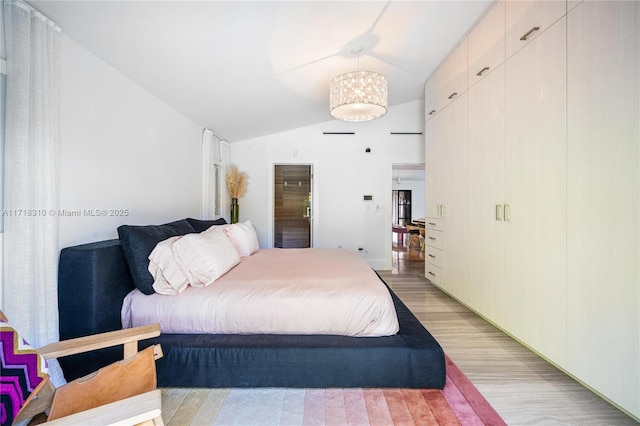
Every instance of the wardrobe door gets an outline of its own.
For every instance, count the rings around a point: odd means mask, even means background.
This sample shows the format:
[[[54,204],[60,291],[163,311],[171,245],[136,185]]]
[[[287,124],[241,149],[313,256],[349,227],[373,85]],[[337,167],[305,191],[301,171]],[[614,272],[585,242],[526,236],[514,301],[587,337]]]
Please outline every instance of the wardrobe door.
[[[438,76],[436,72],[430,76],[425,85],[425,122],[431,119],[438,111],[437,101],[436,96],[437,96],[436,92]]]
[[[460,297],[463,284],[464,258],[466,233],[467,201],[467,156],[466,152],[467,134],[467,96],[465,92],[457,99],[447,106],[436,116],[426,123],[426,150],[425,161],[426,173],[425,182],[426,192],[425,196],[426,214],[428,218],[438,218],[442,231],[436,230],[437,234],[427,236],[427,244],[432,245],[442,251],[441,256],[443,260],[436,271],[429,271],[429,262],[426,263],[425,276],[451,293]],[[431,238],[437,235],[440,240],[438,244]],[[446,255],[449,250],[456,256],[450,258]]]
[[[465,36],[448,56],[441,65],[436,73],[437,77],[436,100],[436,109],[441,109],[448,105],[458,98],[468,90],[468,40]]]
[[[568,305],[567,367],[570,372],[640,418],[640,224],[640,3],[623,1],[599,2],[584,1],[569,13],[568,20],[568,245],[567,291]]]
[[[446,142],[443,138],[442,133],[443,128],[439,116],[436,116],[425,123],[425,216],[431,218],[437,218],[441,217],[441,207],[444,201],[441,175],[443,156]]]
[[[506,188],[505,211],[506,241],[506,292],[507,330],[539,352],[561,366],[565,366],[566,340],[566,95],[566,19],[564,17],[506,61]]]
[[[508,0],[506,3],[506,57],[508,58],[533,40],[539,36],[558,20],[566,14],[567,6],[566,0]]]
[[[505,60],[505,0],[498,0],[470,33],[468,39],[469,60],[468,75],[469,87],[471,87],[494,70]]]
[[[465,279],[469,305],[500,326],[504,326],[505,240],[504,204],[505,200],[505,66],[501,65],[485,78],[469,90],[468,145],[469,201],[468,218],[469,222],[467,243],[468,251]]]
[[[457,297],[464,297],[464,269],[466,265],[466,249],[468,204],[467,175],[468,171],[467,152],[467,128],[468,98],[466,92],[444,109],[438,117],[443,123],[443,139],[445,143],[441,164],[442,170],[443,207],[444,237],[443,248],[444,262],[445,288]]]

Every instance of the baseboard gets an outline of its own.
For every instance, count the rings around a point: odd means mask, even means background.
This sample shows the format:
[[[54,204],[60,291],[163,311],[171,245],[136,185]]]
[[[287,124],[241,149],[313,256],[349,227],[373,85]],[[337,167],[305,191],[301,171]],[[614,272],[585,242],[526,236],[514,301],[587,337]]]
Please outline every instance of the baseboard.
[[[634,420],[640,423],[640,417],[626,409],[588,384],[583,381],[578,377],[545,356],[532,347],[497,324],[490,319],[467,304],[440,286],[429,280],[433,286],[437,288],[459,303],[508,336],[523,346],[560,371],[584,387]]]

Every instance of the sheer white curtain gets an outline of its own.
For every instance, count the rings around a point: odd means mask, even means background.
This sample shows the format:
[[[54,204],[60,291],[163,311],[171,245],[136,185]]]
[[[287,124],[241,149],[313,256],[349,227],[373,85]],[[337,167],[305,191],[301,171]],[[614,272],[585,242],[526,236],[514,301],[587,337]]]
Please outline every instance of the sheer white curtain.
[[[210,130],[205,128],[202,137],[202,176],[203,180],[202,185],[202,219],[216,219],[223,216],[224,212],[221,209],[221,203],[225,191],[223,166],[221,160],[221,139]]]
[[[227,170],[230,165],[230,144],[225,141],[220,141],[221,174],[222,178],[221,177],[222,184],[220,200],[220,213],[222,217],[224,217],[227,222],[230,222],[230,210],[231,202],[228,190],[227,191],[226,184],[225,176]]]
[[[5,147],[4,168],[5,177],[4,200],[4,260],[3,309],[6,315],[32,345],[37,347],[58,339],[57,276],[58,249],[57,199],[59,120],[58,116],[60,29],[51,21],[20,0],[4,0],[4,9],[7,69]]]

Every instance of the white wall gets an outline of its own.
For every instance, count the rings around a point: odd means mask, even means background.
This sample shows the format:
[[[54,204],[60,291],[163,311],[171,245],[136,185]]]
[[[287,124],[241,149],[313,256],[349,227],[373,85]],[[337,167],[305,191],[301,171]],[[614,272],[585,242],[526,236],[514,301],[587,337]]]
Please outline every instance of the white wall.
[[[319,124],[231,144],[231,162],[250,175],[247,194],[240,201],[240,221],[250,219],[257,230],[261,247],[272,247],[272,183],[274,163],[314,163],[315,192],[314,215],[314,247],[339,247],[355,250],[359,247],[364,247],[363,257],[376,269],[391,269],[391,207],[392,163],[424,163],[424,143],[422,135],[391,135],[390,132],[423,132],[423,102],[416,101],[391,108],[386,116],[374,121],[361,123],[346,123],[333,120]],[[356,135],[323,135],[323,132],[342,132],[353,131]],[[373,195],[373,202],[363,202],[363,195]],[[364,152],[367,147],[371,149],[370,153]]]
[[[80,212],[80,217],[60,217],[59,240],[61,247],[117,237],[116,228],[122,224],[157,224],[190,216],[199,217],[201,210],[201,127],[185,117],[64,35],[61,44],[61,113],[59,209]],[[109,214],[112,209],[127,210],[127,216],[88,216],[84,210],[98,211],[103,209]]]

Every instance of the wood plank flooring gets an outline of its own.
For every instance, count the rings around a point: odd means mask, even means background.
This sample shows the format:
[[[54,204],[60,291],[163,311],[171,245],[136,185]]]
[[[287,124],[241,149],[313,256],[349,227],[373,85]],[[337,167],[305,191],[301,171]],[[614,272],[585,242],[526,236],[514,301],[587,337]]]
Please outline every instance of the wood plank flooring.
[[[393,271],[378,271],[382,277],[440,343],[449,356],[469,378],[509,425],[637,425],[637,422],[569,377],[432,285],[424,276],[424,255],[416,250],[408,251],[400,247],[394,247]],[[205,424],[212,417],[206,413],[214,413],[226,394],[226,390],[214,389],[192,389],[164,388],[163,392],[163,419],[167,425]]]

